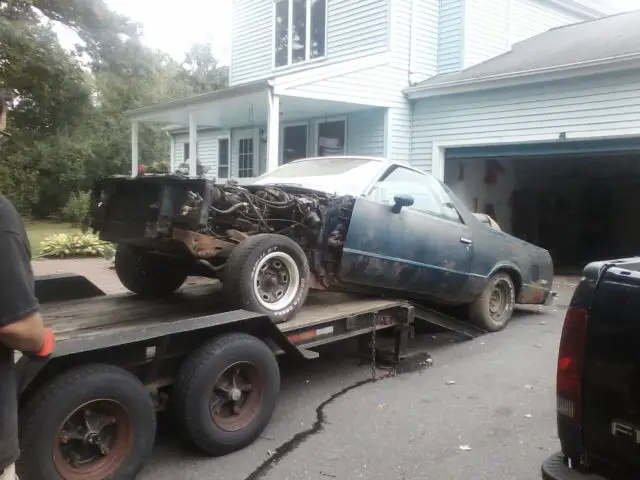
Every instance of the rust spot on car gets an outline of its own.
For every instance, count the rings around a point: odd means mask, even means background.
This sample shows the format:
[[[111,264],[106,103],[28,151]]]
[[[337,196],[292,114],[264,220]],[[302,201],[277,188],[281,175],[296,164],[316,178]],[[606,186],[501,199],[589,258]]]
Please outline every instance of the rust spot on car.
[[[173,239],[184,244],[193,255],[199,258],[209,258],[229,253],[236,245],[236,243],[230,242],[211,236],[183,229],[174,228],[172,234]]]

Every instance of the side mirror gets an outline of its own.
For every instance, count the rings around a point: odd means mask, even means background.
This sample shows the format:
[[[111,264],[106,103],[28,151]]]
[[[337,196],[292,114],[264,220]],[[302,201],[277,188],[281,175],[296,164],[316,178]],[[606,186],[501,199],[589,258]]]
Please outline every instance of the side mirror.
[[[395,195],[394,198],[394,204],[391,210],[394,213],[399,213],[403,207],[408,207],[414,205],[414,198],[409,195]]]

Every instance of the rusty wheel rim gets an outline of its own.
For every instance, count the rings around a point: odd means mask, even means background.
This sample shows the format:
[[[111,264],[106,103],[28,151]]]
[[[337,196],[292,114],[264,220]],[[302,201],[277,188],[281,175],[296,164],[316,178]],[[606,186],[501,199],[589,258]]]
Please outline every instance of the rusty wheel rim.
[[[237,362],[229,367],[220,375],[215,384],[209,403],[209,408],[213,422],[221,429],[228,432],[234,432],[247,427],[259,412],[263,397],[264,387],[258,367],[252,363],[248,362]]]
[[[500,281],[495,285],[490,297],[489,308],[490,315],[494,321],[498,322],[502,321],[505,316],[509,311],[511,307],[510,294],[510,289],[506,281]]]
[[[100,399],[85,403],[71,413],[62,424],[54,441],[53,459],[55,468],[60,476],[66,480],[101,480],[114,473],[128,454],[133,444],[133,433],[131,424],[128,414],[121,404],[113,400]]]

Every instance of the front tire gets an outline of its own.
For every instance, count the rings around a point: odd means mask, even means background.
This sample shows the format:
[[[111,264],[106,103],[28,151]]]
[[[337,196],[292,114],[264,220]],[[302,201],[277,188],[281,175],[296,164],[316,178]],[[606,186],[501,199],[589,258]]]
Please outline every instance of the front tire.
[[[257,234],[246,239],[234,248],[226,263],[223,286],[226,298],[236,307],[268,315],[276,323],[284,322],[292,318],[305,303],[309,288],[310,269],[305,253],[298,244],[288,237],[277,234]]]
[[[512,279],[508,274],[500,272],[489,278],[483,290],[469,306],[469,317],[472,322],[479,327],[491,332],[495,332],[504,329],[512,317],[514,309],[516,293],[514,283]]]
[[[241,449],[252,443],[268,425],[275,408],[280,386],[280,374],[275,355],[265,343],[253,336],[241,333],[224,334],[204,345],[185,361],[181,368],[173,390],[173,408],[176,420],[183,430],[185,435],[198,449],[211,456],[221,456]]]
[[[187,277],[186,263],[178,259],[171,257],[151,254],[128,245],[117,245],[115,257],[115,268],[117,275],[123,286],[132,292],[142,297],[155,298],[167,296],[174,292],[183,284]]]
[[[129,480],[136,476],[152,453],[156,430],[156,415],[151,396],[139,380],[129,373],[112,365],[94,364],[75,368],[59,375],[41,387],[21,412],[20,442],[22,454],[17,466],[20,478],[31,479],[98,480],[107,478],[113,480]]]

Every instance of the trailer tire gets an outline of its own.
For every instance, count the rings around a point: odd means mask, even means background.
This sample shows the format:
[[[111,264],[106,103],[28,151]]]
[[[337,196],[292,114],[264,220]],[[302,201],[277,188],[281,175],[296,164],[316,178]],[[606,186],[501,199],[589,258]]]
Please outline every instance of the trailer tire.
[[[512,279],[507,273],[499,272],[489,278],[483,290],[469,306],[469,317],[472,322],[479,327],[484,329],[489,332],[495,332],[504,329],[509,321],[511,320],[515,304],[516,290]]]
[[[173,388],[172,406],[176,422],[183,431],[185,437],[198,449],[211,456],[221,456],[241,449],[249,445],[261,434],[268,424],[275,408],[280,388],[280,372],[275,356],[271,350],[264,342],[253,336],[241,332],[223,335],[204,345],[184,361]],[[237,413],[231,409],[239,404]]]
[[[226,264],[223,283],[224,295],[233,306],[267,315],[276,323],[282,323],[292,318],[305,303],[309,289],[310,270],[307,258],[303,250],[294,240],[280,234],[258,234],[247,238],[233,249]]]
[[[156,431],[156,415],[151,396],[139,380],[128,372],[112,365],[92,364],[73,368],[55,377],[40,388],[20,412],[20,444],[22,455],[17,465],[20,478],[31,479],[100,480],[106,478],[113,480],[127,480],[135,477],[152,454]],[[80,467],[73,466],[68,457],[74,445],[82,446],[82,450],[76,448],[72,455],[88,452],[97,460]],[[109,433],[108,451],[103,450],[105,433]],[[83,422],[87,420],[94,429],[93,433]]]
[[[128,245],[121,244],[117,246],[115,257],[115,268],[117,275],[123,286],[132,292],[140,296],[154,298],[168,296],[180,287],[187,278],[187,270],[186,263],[173,257],[150,254]]]

